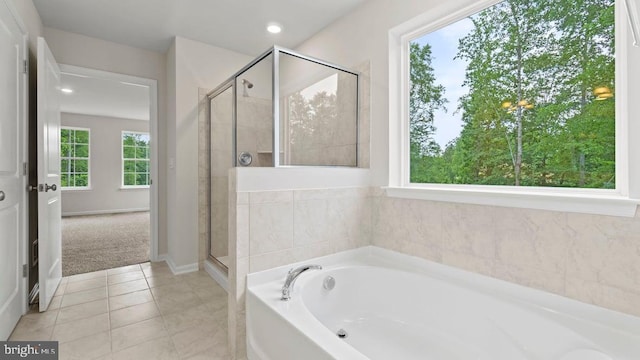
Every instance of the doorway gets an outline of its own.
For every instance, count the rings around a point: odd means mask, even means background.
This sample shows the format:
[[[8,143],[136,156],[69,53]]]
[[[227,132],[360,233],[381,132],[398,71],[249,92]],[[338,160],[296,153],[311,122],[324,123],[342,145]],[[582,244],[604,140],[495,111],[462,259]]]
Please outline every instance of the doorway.
[[[67,65],[60,65],[62,75],[61,80],[60,179],[62,194],[62,258],[63,276],[100,270],[147,261],[156,261],[158,257],[157,238],[157,184],[153,184],[157,176],[157,84],[155,80]]]

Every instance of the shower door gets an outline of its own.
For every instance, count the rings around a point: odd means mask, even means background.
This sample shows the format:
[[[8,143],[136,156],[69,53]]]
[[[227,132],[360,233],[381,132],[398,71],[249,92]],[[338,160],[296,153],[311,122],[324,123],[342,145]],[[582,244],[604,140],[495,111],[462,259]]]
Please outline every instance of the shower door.
[[[229,198],[228,191],[229,169],[235,166],[233,159],[235,158],[234,135],[234,108],[233,85],[230,81],[226,87],[222,87],[217,93],[212,96],[210,105],[210,139],[211,143],[210,158],[210,192],[211,196],[210,203],[210,227],[209,256],[219,265],[228,268],[228,202]]]
[[[237,75],[236,80],[236,150],[237,154],[236,163],[238,167],[273,167],[273,98],[272,94],[273,86],[272,76],[273,62],[273,55],[268,55]]]

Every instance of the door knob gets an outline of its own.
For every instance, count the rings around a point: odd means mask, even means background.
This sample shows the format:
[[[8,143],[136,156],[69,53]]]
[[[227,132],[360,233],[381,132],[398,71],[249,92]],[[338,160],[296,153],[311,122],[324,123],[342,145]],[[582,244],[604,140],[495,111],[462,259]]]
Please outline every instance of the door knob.
[[[3,201],[5,199],[5,195],[4,191],[0,191],[0,201]]]
[[[57,188],[56,184],[50,184],[52,185],[45,184],[45,192],[48,192],[50,190],[55,192],[57,189]]]

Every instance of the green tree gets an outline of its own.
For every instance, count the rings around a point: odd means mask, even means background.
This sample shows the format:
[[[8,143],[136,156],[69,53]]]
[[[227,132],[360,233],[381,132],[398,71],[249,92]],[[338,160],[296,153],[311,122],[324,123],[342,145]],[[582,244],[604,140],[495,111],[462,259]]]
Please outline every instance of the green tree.
[[[409,104],[410,116],[410,174],[411,182],[436,182],[442,176],[434,176],[440,173],[435,163],[441,154],[441,148],[433,137],[436,130],[434,123],[435,112],[439,109],[446,110],[445,105],[447,101],[444,97],[444,86],[436,84],[436,80],[433,72],[431,48],[427,43],[423,46],[413,41],[410,45],[410,100]]]
[[[465,84],[469,89],[469,93],[462,101],[461,108],[464,112],[463,119],[468,130],[479,140],[475,144],[475,150],[486,154],[491,160],[477,170],[482,178],[500,176],[517,186],[521,185],[523,174],[525,142],[525,124],[532,121],[533,104],[542,103],[541,89],[551,86],[545,80],[552,71],[553,62],[549,61],[555,45],[552,24],[544,21],[540,12],[534,1],[524,0],[507,0],[483,11],[472,18],[474,29],[466,36],[460,40],[457,57],[468,62]],[[504,173],[505,168],[503,160],[510,160],[513,170],[513,174]],[[502,155],[494,153],[495,145],[503,148]],[[479,131],[488,133],[482,135]]]
[[[614,0],[577,0],[572,2],[564,1],[559,2],[545,12],[545,18],[557,25],[559,52],[558,64],[561,86],[555,100],[558,111],[557,116],[564,121],[561,146],[564,153],[562,161],[553,161],[553,172],[559,175],[557,179],[553,179],[555,184],[562,186],[595,187],[611,187],[615,177],[615,104],[613,99],[602,98],[600,102],[594,91],[605,88],[611,95],[615,92]]]
[[[613,0],[506,0],[471,17],[473,28],[459,43],[457,58],[467,61],[465,83],[468,93],[462,97],[458,109],[462,114],[463,128],[459,138],[448,147],[453,174],[447,182],[456,183],[543,186],[610,187],[614,180],[615,120],[613,99],[596,100],[598,89],[607,89],[612,97],[615,71],[614,61]]]

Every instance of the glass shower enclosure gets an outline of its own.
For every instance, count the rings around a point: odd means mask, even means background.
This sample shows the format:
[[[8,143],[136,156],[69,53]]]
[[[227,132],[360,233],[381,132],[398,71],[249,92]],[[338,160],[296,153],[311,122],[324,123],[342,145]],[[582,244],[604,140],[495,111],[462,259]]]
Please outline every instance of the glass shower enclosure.
[[[228,265],[228,170],[233,167],[331,166],[358,167],[359,73],[280,47],[275,46],[262,54],[208,94],[210,130],[210,217],[209,258],[224,270]]]

